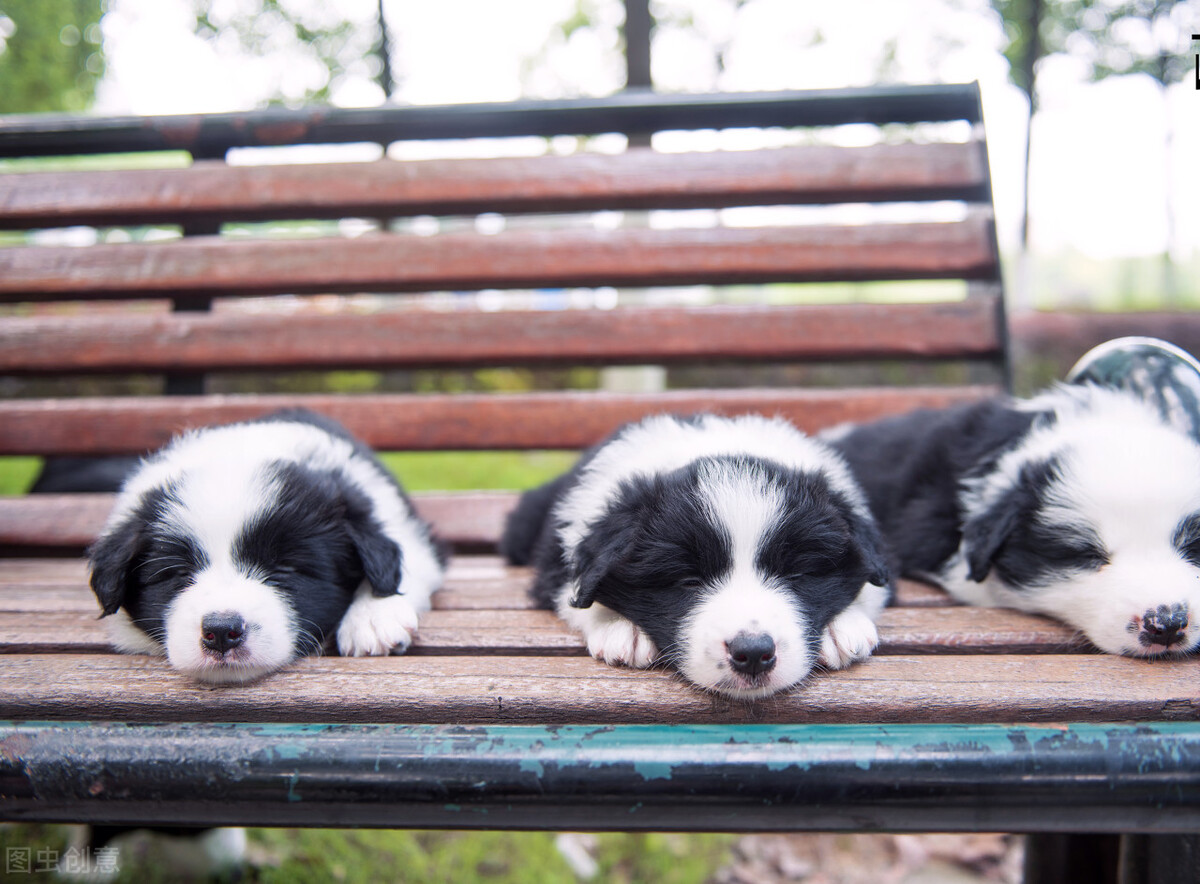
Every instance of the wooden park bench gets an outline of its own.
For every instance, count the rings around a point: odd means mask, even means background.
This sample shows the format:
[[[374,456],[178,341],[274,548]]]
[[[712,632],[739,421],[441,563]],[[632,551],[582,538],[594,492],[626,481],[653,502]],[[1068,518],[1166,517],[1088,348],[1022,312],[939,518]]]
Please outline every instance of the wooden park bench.
[[[624,421],[660,411],[783,414],[805,430],[989,395],[1007,386],[1006,331],[979,94],[975,86],[677,97],[630,93],[608,99],[427,108],[327,109],[139,119],[15,118],[0,121],[0,157],[186,151],[194,161],[181,168],[128,168],[138,160],[90,161],[86,170],[0,173],[0,229],[14,231],[0,251],[0,330],[0,455],[101,456],[146,453],[183,428],[250,418],[285,405],[304,405],[338,419],[380,451],[582,449]],[[997,831],[1102,834],[1113,882],[1119,832],[1123,882],[1172,880],[1200,825],[1200,673],[1195,662],[1150,662],[1100,655],[1060,624],[1008,611],[958,607],[936,589],[908,582],[883,618],[876,657],[754,704],[706,695],[665,670],[636,671],[597,663],[552,613],[529,609],[528,570],[504,566],[494,546],[513,492],[417,494],[418,505],[456,549],[447,580],[409,655],[385,658],[310,657],[255,685],[215,690],[187,681],[158,659],[111,653],[80,555],[103,521],[112,496],[40,494],[0,500],[0,818],[14,821],[586,829]],[[1082,880],[1078,840],[1031,840],[1030,880]],[[314,162],[317,151],[275,154],[241,148],[344,144],[390,145],[386,157],[360,162]],[[321,385],[328,372],[378,372],[379,387],[345,394]],[[532,368],[493,393],[471,371]],[[638,389],[626,390],[611,366],[665,366],[631,373]],[[257,375],[269,392],[236,393]]]

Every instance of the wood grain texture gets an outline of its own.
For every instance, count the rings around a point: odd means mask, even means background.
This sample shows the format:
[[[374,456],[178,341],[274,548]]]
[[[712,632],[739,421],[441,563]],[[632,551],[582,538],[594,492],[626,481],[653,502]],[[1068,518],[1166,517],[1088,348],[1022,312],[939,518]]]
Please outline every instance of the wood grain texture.
[[[823,145],[750,151],[664,154],[637,147],[619,155],[584,153],[562,156],[236,167],[217,162],[199,162],[187,169],[26,173],[0,177],[0,228],[14,228],[319,218],[533,212],[851,202],[988,199],[986,159],[980,142],[839,147]]]
[[[0,719],[64,719],[146,721],[249,721],[497,724],[721,723],[726,722],[986,722],[1196,720],[1200,715],[1200,687],[1193,662],[1149,662],[1101,655],[1037,656],[880,656],[844,671],[814,677],[794,691],[753,704],[704,694],[668,671],[619,669],[585,657],[476,657],[308,658],[254,685],[217,689],[197,686],[156,659],[103,654],[6,656],[0,669]]]
[[[451,233],[430,237],[372,233],[357,238],[243,239],[196,237],[157,243],[104,244],[87,247],[13,247],[0,250],[0,302],[356,292],[396,292],[585,286],[639,286],[896,279],[995,279],[998,267],[990,219],[972,216],[958,222],[837,226],[684,229],[552,230],[513,230],[497,235]]]
[[[754,305],[557,311],[341,313],[329,315],[246,314],[237,312],[25,317],[9,317],[0,326],[0,371],[19,375],[64,372],[210,371],[246,369],[475,367],[493,365],[563,365],[732,360],[746,361],[911,358],[999,358],[1002,346],[998,297],[986,296],[957,303],[812,305],[777,307]]]
[[[34,612],[47,610],[94,612],[95,603],[87,586],[87,570],[85,560],[78,558],[30,559],[0,558],[0,612]],[[498,555],[468,555],[451,557],[442,588],[433,597],[434,610],[485,610],[496,611],[525,610],[533,607],[527,592],[534,576],[532,568],[510,566]],[[943,591],[930,585],[908,580],[900,580],[894,605],[906,608],[944,608],[958,605]]]
[[[880,620],[880,643],[876,655],[919,654],[1057,654],[1091,651],[1090,645],[1072,629],[1044,618],[1012,611],[965,607],[949,607],[935,610],[892,608],[884,612]],[[423,615],[410,654],[474,656],[484,655],[585,656],[588,652],[581,636],[567,627],[554,612],[510,607],[479,609],[447,609],[440,607]],[[57,610],[6,611],[0,626],[0,654],[106,652],[110,647],[105,626],[90,592],[60,599],[67,604]],[[13,604],[0,601],[0,610]]]
[[[590,392],[569,392],[487,395],[267,395],[9,400],[0,402],[0,454],[101,454],[142,453],[159,448],[185,429],[252,419],[284,407],[305,407],[338,420],[365,443],[378,450],[464,450],[584,448],[597,443],[623,423],[658,413],[690,414],[704,412],[728,415],[755,413],[784,416],[807,433],[848,421],[864,421],[921,407],[937,408],[979,399],[999,392],[994,386],[889,388],[685,390],[636,395]]]

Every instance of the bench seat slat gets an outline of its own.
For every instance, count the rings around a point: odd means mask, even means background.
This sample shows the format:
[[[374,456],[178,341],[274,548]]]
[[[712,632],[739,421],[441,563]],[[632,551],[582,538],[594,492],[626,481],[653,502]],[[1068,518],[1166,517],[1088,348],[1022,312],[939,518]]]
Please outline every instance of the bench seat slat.
[[[84,560],[76,558],[46,559],[0,558],[0,612],[70,611],[92,613],[97,611],[96,602],[87,586],[87,575]],[[452,557],[443,586],[434,597],[434,609],[441,611],[518,611],[534,607],[528,595],[533,573],[527,568],[509,566],[498,556],[470,555]],[[895,603],[898,607],[933,608],[953,606],[955,602],[941,590],[923,583],[903,579],[899,584]]]
[[[1010,611],[965,607],[949,607],[935,611],[895,608],[885,611],[880,620],[880,642],[876,655],[917,654],[1061,654],[1088,650],[1089,646],[1071,629],[1043,618]],[[587,656],[586,643],[551,611],[512,609],[435,610],[424,615],[410,653],[418,655],[486,655]],[[82,590],[71,600],[86,609],[6,613],[0,625],[0,654],[107,653],[110,649],[106,625],[97,617],[95,600]]]
[[[134,655],[6,655],[0,668],[0,720],[257,721],[344,723],[561,724],[791,722],[856,723],[927,722],[1094,722],[1195,720],[1200,714],[1200,690],[1193,661],[1149,662],[1102,655],[1034,655],[880,656],[846,670],[814,677],[800,689],[763,703],[744,703],[704,694],[664,671],[611,667],[586,657],[478,657],[306,658],[258,684],[223,690],[215,703],[212,689],[191,684],[158,660]]]
[[[637,363],[727,359],[749,361],[862,358],[997,358],[1002,348],[997,322],[999,295],[984,295],[959,302],[924,304],[854,304],[786,306],[718,305],[695,308],[628,308],[599,310],[468,312],[414,311],[309,315],[249,314],[234,311],[70,317],[13,317],[0,324],[0,373],[198,371],[276,368],[382,368],[396,367]]]
[[[356,238],[245,239],[198,237],[159,243],[102,244],[86,248],[29,246],[0,249],[0,301],[259,295],[382,291],[387,292],[569,286],[638,286],[895,279],[993,279],[998,269],[989,218],[973,215],[955,222],[807,227],[581,230],[515,230],[497,235],[454,233],[431,237],[373,233]]]
[[[27,173],[0,177],[0,229],[90,225],[99,226],[168,223],[464,214],[712,207],[748,205],[937,200],[987,201],[986,160],[979,142],[840,147],[821,145],[753,151],[670,153],[635,148],[622,155],[583,153],[565,156],[231,167],[219,162],[200,162],[187,169]]]
[[[941,407],[977,400],[999,391],[987,385],[955,387],[862,388],[783,390],[769,389],[681,390],[650,394],[571,392],[484,395],[466,394],[438,395],[371,394],[355,395],[269,395],[11,400],[0,403],[0,454],[102,454],[141,453],[159,448],[183,429],[251,419],[281,408],[303,406],[336,419],[376,450],[466,450],[582,448],[595,444],[623,423],[657,413],[778,414],[809,433],[847,421],[862,421],[921,407]]]

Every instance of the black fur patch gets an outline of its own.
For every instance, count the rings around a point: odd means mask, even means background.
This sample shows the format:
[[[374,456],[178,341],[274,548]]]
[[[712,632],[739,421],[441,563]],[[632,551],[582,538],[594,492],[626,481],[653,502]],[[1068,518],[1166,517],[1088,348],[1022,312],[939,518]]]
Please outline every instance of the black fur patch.
[[[1194,566],[1200,567],[1200,512],[1190,515],[1181,521],[1175,531],[1172,541],[1175,548],[1185,560]]]
[[[303,618],[300,627],[319,643],[335,629],[366,574],[365,560],[372,561],[372,584],[379,594],[392,594],[399,580],[400,552],[395,543],[381,534],[377,527],[367,531],[383,550],[378,559],[370,548],[366,557],[361,555],[350,525],[370,519],[368,503],[360,492],[333,473],[316,471],[297,463],[279,463],[273,469],[277,493],[272,504],[243,526],[231,550],[236,567],[247,576],[262,580],[282,592],[291,607]],[[378,586],[388,587],[386,593],[378,591]]]
[[[598,601],[645,629],[660,649],[671,649],[679,640],[679,627],[702,593],[726,575],[732,566],[730,539],[721,526],[714,526],[707,517],[698,488],[700,467],[696,463],[665,475],[636,478],[623,483],[614,501],[579,544],[571,576],[580,582],[580,596],[571,603],[584,607]]]
[[[965,525],[963,533],[971,579],[979,582],[985,579],[992,568],[1007,585],[1014,589],[1030,588],[1051,584],[1065,575],[1102,568],[1109,560],[1109,555],[1099,537],[1076,526],[1047,524],[1041,515],[1048,489],[1061,479],[1061,468],[1056,458],[1024,465],[1021,469],[1016,484],[982,513],[978,514]]]
[[[872,511],[890,547],[895,569],[904,576],[919,577],[937,572],[956,551],[962,540],[962,514],[959,499],[962,480],[970,474],[985,472],[994,467],[998,459],[1020,441],[1036,421],[1052,419],[1047,415],[1020,411],[997,399],[944,410],[922,410],[860,426],[830,444],[844,456],[865,492]]]
[[[177,502],[174,487],[166,486],[149,490],[122,523],[99,538],[88,551],[91,574],[90,583],[105,616],[112,614],[122,607],[143,606],[140,598],[143,580],[156,575],[152,567],[142,574],[148,559],[159,557],[151,551],[151,545],[158,537],[155,527],[160,525],[166,508]],[[184,555],[180,545],[162,550],[164,570],[162,577],[177,578],[184,565],[197,563],[200,559],[192,553]],[[156,625],[161,633],[161,621]]]

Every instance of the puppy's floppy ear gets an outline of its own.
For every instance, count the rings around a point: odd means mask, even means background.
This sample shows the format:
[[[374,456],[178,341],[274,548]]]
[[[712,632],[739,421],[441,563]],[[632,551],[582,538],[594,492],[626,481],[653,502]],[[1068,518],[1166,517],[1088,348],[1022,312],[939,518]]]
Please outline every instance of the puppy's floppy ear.
[[[400,546],[383,532],[382,526],[376,517],[370,500],[357,487],[342,478],[341,483],[346,510],[346,530],[363,568],[364,577],[371,585],[374,597],[385,597],[400,592],[403,556]]]
[[[663,477],[635,477],[622,483],[617,500],[599,520],[591,525],[575,550],[570,572],[577,590],[570,600],[571,607],[587,608],[594,602],[600,586],[613,571],[633,558],[648,517],[656,508],[666,492]]]
[[[573,574],[577,589],[569,602],[572,607],[589,608],[595,600],[600,585],[613,569],[628,561],[632,555],[638,529],[636,524],[628,523],[618,528],[616,519],[606,518],[582,539],[575,552]]]
[[[987,578],[996,554],[1018,524],[1022,514],[1014,492],[1008,492],[997,503],[965,524],[963,530],[963,547],[968,567],[968,576],[972,581],[981,582]]]
[[[141,550],[144,546],[145,522],[139,514],[134,514],[98,538],[88,551],[90,570],[90,585],[102,608],[102,616],[108,616],[116,612],[125,601],[129,584]]]
[[[847,508],[847,521],[850,528],[851,537],[861,557],[866,570],[868,582],[879,587],[890,587],[892,579],[888,548],[874,519],[860,514],[855,509]]]
[[[1014,483],[986,507],[967,518],[963,528],[962,544],[968,567],[968,576],[972,581],[981,582],[986,579],[998,554],[1005,543],[1021,525],[1036,518],[1041,490],[1060,474],[1060,466],[1055,458],[1049,460],[1030,463],[1021,467]]]

